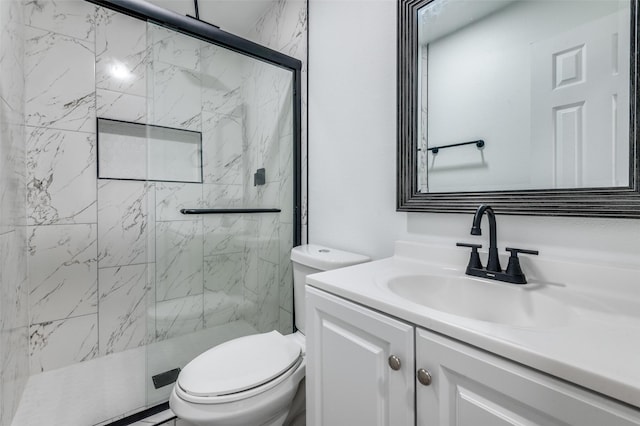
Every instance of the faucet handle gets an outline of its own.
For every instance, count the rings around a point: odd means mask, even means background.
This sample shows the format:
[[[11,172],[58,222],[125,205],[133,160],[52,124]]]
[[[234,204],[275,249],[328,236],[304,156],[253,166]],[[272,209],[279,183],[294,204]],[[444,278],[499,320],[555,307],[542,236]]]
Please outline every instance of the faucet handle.
[[[472,251],[477,251],[477,249],[482,248],[482,245],[480,244],[464,243],[458,242],[457,241],[456,246],[461,247],[467,247],[472,248]]]
[[[483,267],[479,256],[478,249],[483,247],[481,244],[462,243],[458,242],[455,246],[462,247],[467,247],[472,249],[468,265],[466,270],[473,269],[482,269]]]
[[[512,277],[517,278],[517,283],[522,284],[527,282],[524,274],[521,268],[518,256],[519,253],[526,254],[534,255],[538,255],[540,253],[536,250],[528,250],[524,249],[512,248],[507,247],[506,250],[511,253],[506,271],[506,274]]]
[[[535,250],[531,250],[515,248],[511,248],[507,247],[505,250],[510,252],[511,253],[511,257],[513,257],[517,258],[518,253],[534,255],[538,255],[540,251]]]

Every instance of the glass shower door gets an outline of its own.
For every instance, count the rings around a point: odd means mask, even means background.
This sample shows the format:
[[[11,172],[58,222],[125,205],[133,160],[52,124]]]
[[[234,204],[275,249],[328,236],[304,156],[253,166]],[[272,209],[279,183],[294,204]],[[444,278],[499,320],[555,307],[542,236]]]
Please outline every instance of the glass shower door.
[[[167,400],[172,385],[156,387],[151,377],[182,367],[197,355],[215,345],[237,337],[276,329],[284,334],[292,332],[292,274],[289,255],[294,239],[293,75],[290,71],[152,23],[147,23],[147,111],[148,129],[165,129],[165,135],[148,136],[147,159],[150,191],[154,194],[148,198],[153,251],[151,282],[153,299],[147,318],[151,341],[147,348],[147,402],[150,406]]]

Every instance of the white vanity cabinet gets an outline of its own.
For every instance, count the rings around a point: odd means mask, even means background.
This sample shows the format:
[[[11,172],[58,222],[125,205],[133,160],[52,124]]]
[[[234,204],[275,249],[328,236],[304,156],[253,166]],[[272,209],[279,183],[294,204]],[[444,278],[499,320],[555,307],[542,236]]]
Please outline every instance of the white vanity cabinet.
[[[461,426],[554,425],[599,426],[621,426],[640,425],[640,411],[628,407],[521,365],[435,333],[416,328],[416,370],[422,369],[430,373],[432,381],[427,387],[416,381],[417,425],[424,426],[431,425],[435,426],[454,425]]]
[[[307,423],[312,426],[364,426],[377,425],[400,426],[481,426],[532,425],[619,426],[640,425],[640,411],[522,365],[433,332],[409,324],[320,290],[307,286]],[[400,360],[400,368],[394,371],[390,366],[389,358],[393,354]]]
[[[306,396],[307,400],[307,424],[319,426],[411,426],[415,425],[414,390],[414,327],[332,295],[307,286],[306,362],[307,380]]]

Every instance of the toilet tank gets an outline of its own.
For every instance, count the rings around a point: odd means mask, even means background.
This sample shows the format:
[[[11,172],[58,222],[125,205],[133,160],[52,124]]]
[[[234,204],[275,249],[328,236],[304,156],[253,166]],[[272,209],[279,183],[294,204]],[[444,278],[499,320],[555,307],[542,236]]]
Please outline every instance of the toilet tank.
[[[291,252],[291,259],[293,267],[294,289],[294,301],[295,323],[296,327],[304,334],[306,329],[305,308],[305,292],[306,276],[315,273],[349,266],[370,261],[369,257],[359,254],[339,250],[312,244],[294,247]]]

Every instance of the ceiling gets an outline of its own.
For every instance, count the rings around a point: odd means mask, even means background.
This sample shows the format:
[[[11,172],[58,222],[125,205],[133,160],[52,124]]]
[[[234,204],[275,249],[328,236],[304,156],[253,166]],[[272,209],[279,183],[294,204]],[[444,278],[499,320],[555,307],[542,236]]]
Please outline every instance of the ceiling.
[[[198,4],[200,19],[207,22],[215,25],[226,31],[245,38],[250,38],[251,33],[260,16],[264,13],[278,1],[276,0],[198,0]],[[153,3],[164,8],[172,10],[182,15],[195,15],[194,1],[190,0],[149,0]]]

